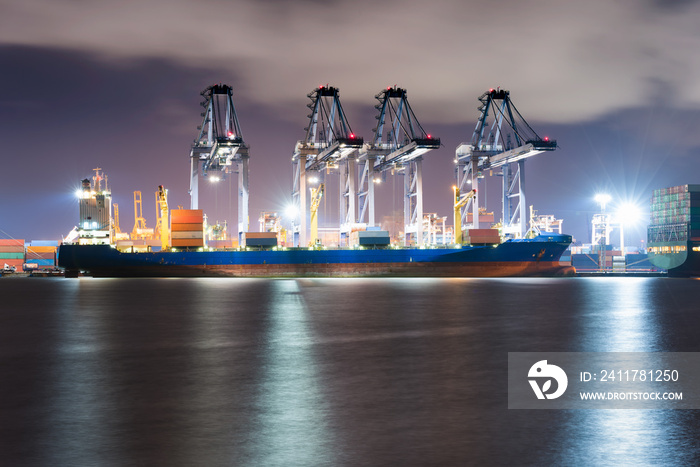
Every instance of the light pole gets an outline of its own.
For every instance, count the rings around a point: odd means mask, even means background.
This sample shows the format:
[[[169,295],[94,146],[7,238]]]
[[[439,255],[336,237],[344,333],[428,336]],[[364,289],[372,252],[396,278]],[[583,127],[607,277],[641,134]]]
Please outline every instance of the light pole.
[[[607,243],[608,229],[608,218],[605,212],[605,207],[611,200],[611,196],[606,193],[600,193],[595,195],[594,199],[599,205],[601,210],[600,219],[603,225],[603,233],[598,240],[599,252],[599,258],[598,265],[601,272],[605,270],[606,253],[605,248]],[[600,223],[598,223],[598,230],[600,230]],[[595,227],[594,229],[594,236],[595,234]]]

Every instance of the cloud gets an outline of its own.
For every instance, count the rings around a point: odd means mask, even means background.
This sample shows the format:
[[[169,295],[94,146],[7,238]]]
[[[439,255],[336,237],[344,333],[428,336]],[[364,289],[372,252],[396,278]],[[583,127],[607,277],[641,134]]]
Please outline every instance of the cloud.
[[[634,0],[577,2],[552,0],[519,2],[440,0],[432,2],[359,0],[354,2],[284,1],[159,1],[95,2],[42,0],[3,1],[4,16],[0,20],[0,43],[89,51],[108,61],[126,62],[144,58],[160,58],[193,67],[227,69],[241,78],[233,88],[266,105],[288,107],[320,82],[339,87],[345,105],[374,105],[373,95],[389,83],[409,89],[412,102],[421,119],[444,122],[471,121],[475,115],[476,98],[486,88],[498,86],[511,90],[514,101],[528,119],[547,121],[576,121],[592,119],[615,110],[642,106],[653,97],[650,83],[661,82],[685,94],[668,96],[679,106],[699,106],[700,96],[700,62],[689,60],[700,46],[700,38],[694,19],[700,7],[694,2],[673,2],[678,8],[659,10],[658,3],[642,4]]]

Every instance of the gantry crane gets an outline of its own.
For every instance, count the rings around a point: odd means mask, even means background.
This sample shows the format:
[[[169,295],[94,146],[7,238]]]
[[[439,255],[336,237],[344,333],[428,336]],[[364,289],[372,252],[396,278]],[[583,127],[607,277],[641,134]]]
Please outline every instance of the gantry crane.
[[[198,187],[200,164],[203,177],[210,172],[219,172],[222,178],[231,173],[238,173],[238,234],[240,242],[243,232],[248,231],[249,215],[248,217],[249,197],[248,172],[249,158],[249,146],[244,142],[232,98],[232,89],[229,85],[218,84],[207,87],[201,94],[205,99],[201,104],[205,110],[202,114],[203,121],[199,128],[200,132],[193,145],[190,153],[191,165],[190,183],[191,209],[198,209]]]
[[[311,110],[305,139],[297,142],[292,159],[293,169],[293,203],[296,208],[296,217],[293,224],[294,245],[298,246],[307,244],[306,228],[307,224],[307,173],[313,171],[319,173],[323,170],[338,167],[340,171],[341,201],[341,231],[349,231],[356,222],[355,193],[355,152],[363,146],[363,139],[355,135],[348,122],[340,102],[338,89],[327,85],[318,87],[306,96],[312,101],[307,105]]]
[[[405,244],[410,243],[409,234],[413,235],[416,243],[423,244],[423,218],[422,161],[423,155],[429,151],[440,147],[440,140],[427,133],[419,123],[407,99],[407,90],[393,86],[385,89],[374,97],[379,101],[375,107],[379,113],[372,143],[360,155],[360,179],[358,197],[359,211],[358,222],[365,222],[370,226],[375,226],[374,197],[374,186],[375,174],[387,171],[397,172],[404,175],[404,218]]]
[[[321,243],[318,233],[318,210],[322,196],[324,195],[325,184],[321,183],[317,188],[311,188],[310,215],[310,222],[311,226],[310,233],[311,240],[310,241],[310,247]]]
[[[155,193],[157,217],[157,223],[155,231],[155,235],[161,239],[161,248],[163,251],[168,250],[170,246],[168,212],[167,190],[161,184]]]
[[[461,210],[476,194],[477,190],[473,189],[464,195],[460,195],[460,189],[456,186],[453,187],[454,193],[454,244],[461,245],[463,241],[461,215]]]
[[[526,209],[525,192],[524,160],[545,151],[554,151],[557,147],[556,141],[540,137],[523,118],[511,101],[509,90],[491,89],[478,97],[481,104],[478,109],[480,113],[470,143],[463,143],[458,146],[456,152],[456,167],[457,187],[464,192],[470,184],[475,189],[483,171],[500,167],[503,178],[502,184],[503,230],[506,235],[520,237],[524,235],[528,218]],[[473,213],[472,228],[479,228],[479,196],[475,194],[462,211],[460,217],[460,226],[466,224],[467,213],[471,207]],[[489,125],[487,119],[492,110],[494,121]],[[510,203],[515,199],[515,204]]]

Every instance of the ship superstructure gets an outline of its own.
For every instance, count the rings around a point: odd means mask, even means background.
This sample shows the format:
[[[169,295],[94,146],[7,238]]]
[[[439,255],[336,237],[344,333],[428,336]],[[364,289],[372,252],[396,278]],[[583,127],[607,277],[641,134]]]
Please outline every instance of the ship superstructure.
[[[112,237],[112,197],[107,182],[107,177],[102,173],[100,168],[95,168],[92,180],[86,178],[81,181],[81,187],[76,194],[79,200],[78,244],[83,245],[110,245]]]

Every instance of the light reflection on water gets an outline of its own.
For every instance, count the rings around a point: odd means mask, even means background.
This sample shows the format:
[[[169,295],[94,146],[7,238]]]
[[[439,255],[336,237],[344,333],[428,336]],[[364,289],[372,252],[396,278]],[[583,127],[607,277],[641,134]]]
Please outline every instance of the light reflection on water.
[[[508,410],[506,388],[507,353],[532,351],[619,352],[699,351],[698,281],[623,278],[587,279],[314,279],[292,280],[230,279],[160,279],[0,280],[4,306],[0,314],[0,458],[10,465],[33,463],[48,465],[518,465],[697,464],[699,419],[695,411],[592,410],[586,411]]]

